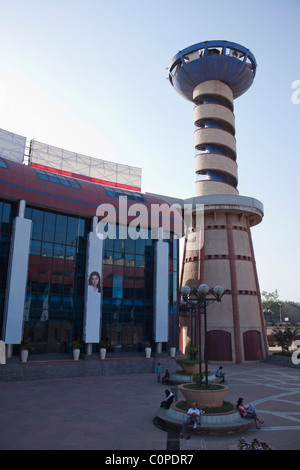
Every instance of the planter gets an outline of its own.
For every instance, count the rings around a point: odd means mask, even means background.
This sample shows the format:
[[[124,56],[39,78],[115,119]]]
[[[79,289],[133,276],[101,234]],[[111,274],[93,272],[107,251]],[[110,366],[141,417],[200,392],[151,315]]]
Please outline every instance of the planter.
[[[23,363],[27,362],[29,351],[27,350],[21,350],[21,362]]]
[[[152,352],[151,348],[147,347],[146,346],[145,351],[146,358],[150,358],[151,356],[151,352]]]
[[[191,364],[190,362],[178,361],[178,363],[183,370],[187,375],[194,373],[194,372],[199,373],[199,363]],[[205,369],[205,363],[202,363],[201,366],[201,372],[204,373]]]
[[[106,357],[106,348],[100,348],[100,359],[104,360]]]
[[[219,385],[217,390],[208,390],[203,387],[200,389],[190,389],[186,387],[192,385],[188,383],[185,384],[178,385],[178,388],[190,406],[195,402],[197,403],[198,407],[202,409],[208,407],[218,407],[222,406],[224,400],[229,390],[229,388],[223,385]]]
[[[176,347],[170,347],[170,355],[171,357],[175,357],[176,353]]]
[[[80,349],[73,349],[73,358],[74,360],[78,360],[80,355]]]

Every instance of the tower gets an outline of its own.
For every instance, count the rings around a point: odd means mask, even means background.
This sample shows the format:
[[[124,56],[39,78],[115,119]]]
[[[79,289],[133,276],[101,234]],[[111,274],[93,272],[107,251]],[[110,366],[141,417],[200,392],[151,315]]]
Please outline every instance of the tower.
[[[238,44],[226,41],[205,41],[186,48],[173,57],[168,67],[170,83],[179,94],[194,104],[195,146],[196,197],[187,200],[193,204],[194,216],[197,205],[204,205],[204,243],[197,249],[189,247],[189,237],[186,237],[183,259],[181,285],[196,287],[203,282],[210,286],[221,285],[230,292],[222,299],[222,304],[209,306],[207,318],[206,354],[208,360],[225,361],[240,363],[249,360],[261,360],[267,355],[267,344],[258,278],[251,235],[251,228],[260,223],[263,217],[263,206],[261,202],[251,197],[240,196],[237,189],[238,183],[234,109],[233,101],[247,91],[253,82],[257,66],[255,58],[249,50]],[[181,326],[191,329],[191,319],[184,315],[180,317]]]

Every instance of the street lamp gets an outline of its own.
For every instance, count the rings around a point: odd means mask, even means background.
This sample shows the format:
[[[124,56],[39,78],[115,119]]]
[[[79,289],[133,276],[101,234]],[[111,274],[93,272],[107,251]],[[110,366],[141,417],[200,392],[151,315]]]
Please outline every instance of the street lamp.
[[[278,302],[279,307],[280,319],[280,325],[282,322],[281,311],[282,303],[280,302]]]
[[[221,302],[221,298],[229,291],[224,289],[222,286],[215,286],[214,288],[210,288],[207,284],[202,284],[197,288],[192,288],[192,289],[188,286],[183,286],[180,291],[181,296],[183,305],[187,305],[188,307],[192,307],[196,304],[199,314],[199,372],[201,377],[201,365],[202,361],[201,342],[201,319],[200,315],[204,313],[204,335],[205,345],[204,349],[205,369],[205,382],[206,388],[208,385],[208,369],[206,349],[207,320],[206,309],[208,304],[214,301]],[[201,379],[200,380],[200,387],[201,385]]]

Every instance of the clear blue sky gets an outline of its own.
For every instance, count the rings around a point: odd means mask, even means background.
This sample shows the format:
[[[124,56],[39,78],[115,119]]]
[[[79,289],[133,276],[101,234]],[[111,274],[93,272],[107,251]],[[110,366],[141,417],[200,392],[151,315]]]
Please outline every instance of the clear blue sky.
[[[265,205],[264,221],[252,231],[261,290],[272,291],[278,289],[281,300],[300,301],[299,277],[300,261],[299,253],[300,149],[300,104],[292,103],[292,83],[300,78],[299,57],[300,37],[299,30],[300,0],[205,1],[201,0],[72,0],[0,0],[0,128],[56,146],[80,153],[142,168],[142,191],[187,198],[195,195],[193,105],[179,96],[172,88],[167,78],[167,66],[177,51],[204,40],[221,39],[236,42],[250,49],[257,59],[258,67],[254,83],[248,92],[235,101],[239,194],[259,199]]]

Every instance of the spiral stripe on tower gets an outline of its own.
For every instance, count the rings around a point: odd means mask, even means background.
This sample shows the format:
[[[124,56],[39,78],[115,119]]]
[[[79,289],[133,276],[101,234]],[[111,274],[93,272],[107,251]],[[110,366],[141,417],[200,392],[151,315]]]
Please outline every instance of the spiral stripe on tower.
[[[237,187],[238,180],[237,175],[235,128],[235,121],[233,111],[233,94],[229,86],[222,82],[217,80],[209,80],[196,86],[193,92],[193,100],[196,105],[194,109],[194,123],[196,127],[195,134],[195,146],[197,153],[195,159],[195,169],[197,177],[196,184],[196,196],[216,194],[238,194]]]

